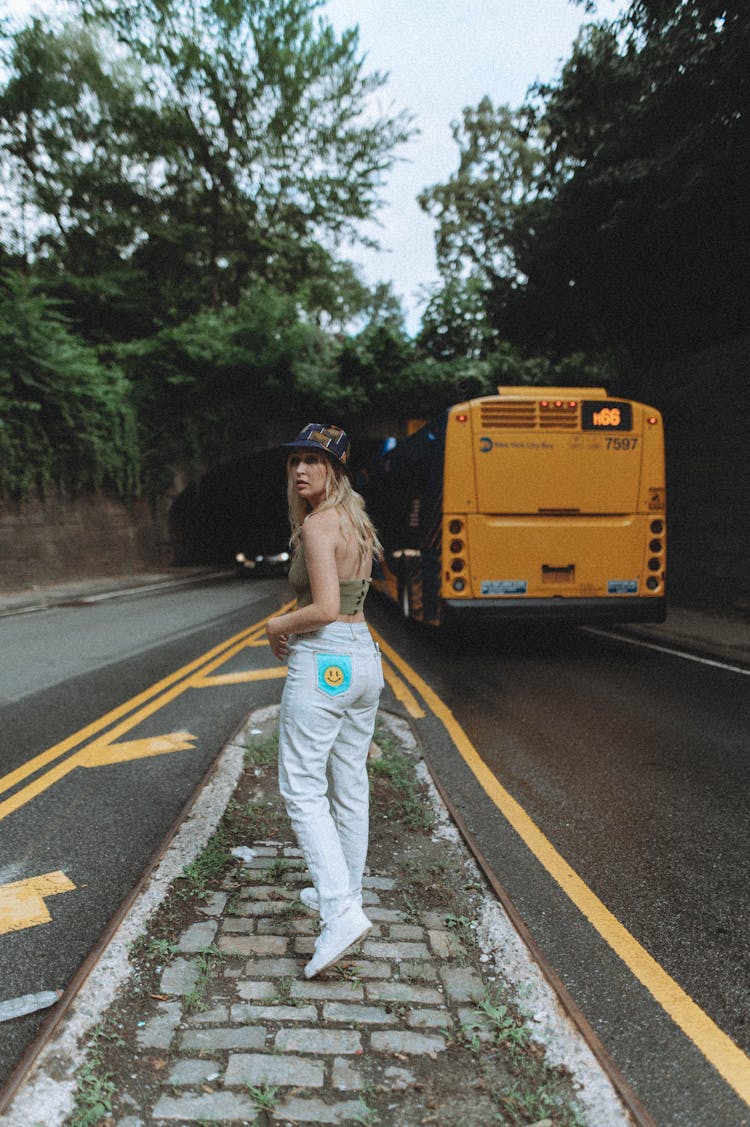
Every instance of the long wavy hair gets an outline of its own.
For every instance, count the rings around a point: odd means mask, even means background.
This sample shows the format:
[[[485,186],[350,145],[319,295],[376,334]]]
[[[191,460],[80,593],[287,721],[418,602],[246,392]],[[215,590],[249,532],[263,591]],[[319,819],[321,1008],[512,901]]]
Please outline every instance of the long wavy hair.
[[[325,498],[315,511],[340,506],[348,515],[354,529],[360,560],[371,548],[374,559],[383,560],[383,550],[375,528],[366,511],[364,499],[355,491],[345,468],[321,452],[326,469]],[[313,511],[307,501],[298,494],[295,488],[290,462],[291,454],[287,462],[287,495],[289,519],[291,532],[290,545],[293,556],[301,549],[301,533],[304,520]]]

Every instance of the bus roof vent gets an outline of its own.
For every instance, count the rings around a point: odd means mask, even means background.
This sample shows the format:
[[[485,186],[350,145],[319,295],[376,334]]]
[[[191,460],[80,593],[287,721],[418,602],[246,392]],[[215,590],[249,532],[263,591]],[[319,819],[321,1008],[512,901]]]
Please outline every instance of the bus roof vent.
[[[537,402],[531,401],[503,402],[494,398],[481,401],[481,426],[483,430],[498,429],[535,429],[537,422]]]

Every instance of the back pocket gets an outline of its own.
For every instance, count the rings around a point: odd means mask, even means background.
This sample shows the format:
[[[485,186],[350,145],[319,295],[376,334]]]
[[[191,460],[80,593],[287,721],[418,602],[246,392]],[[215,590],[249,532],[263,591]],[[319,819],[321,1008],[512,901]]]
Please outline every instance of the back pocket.
[[[337,696],[345,692],[351,687],[352,675],[352,658],[348,655],[320,653],[315,652],[316,672],[316,688],[329,697]]]

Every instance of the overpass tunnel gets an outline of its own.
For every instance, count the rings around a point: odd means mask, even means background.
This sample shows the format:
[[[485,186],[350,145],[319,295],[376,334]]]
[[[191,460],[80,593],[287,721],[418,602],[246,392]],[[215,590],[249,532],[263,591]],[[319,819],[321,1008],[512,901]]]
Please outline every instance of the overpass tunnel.
[[[251,558],[260,554],[273,555],[287,549],[289,539],[284,452],[275,447],[252,453],[212,468],[197,481],[191,482],[174,500],[170,509],[169,522],[175,564],[182,566],[208,565],[234,566],[236,553],[241,552]],[[350,469],[355,483],[359,470],[382,445],[383,439],[357,436],[352,441],[357,454]]]
[[[182,566],[206,565],[233,566],[237,552],[252,556],[283,551],[288,547],[289,531],[287,509],[284,455],[277,449],[258,452],[212,468],[197,481],[191,482],[174,500],[168,514],[175,564]]]

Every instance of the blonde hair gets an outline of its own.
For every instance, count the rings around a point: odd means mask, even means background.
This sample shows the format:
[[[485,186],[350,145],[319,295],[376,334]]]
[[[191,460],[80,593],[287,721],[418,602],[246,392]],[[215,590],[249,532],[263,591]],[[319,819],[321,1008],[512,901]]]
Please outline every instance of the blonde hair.
[[[321,450],[320,454],[326,467],[326,496],[315,512],[339,506],[347,513],[354,529],[360,560],[371,549],[374,559],[383,560],[383,550],[375,528],[366,511],[364,499],[354,489],[347,473],[341,465],[330,458]],[[290,466],[291,454],[287,462],[287,493],[289,520],[291,529],[290,544],[293,556],[297,554],[301,547],[302,526],[306,517],[313,511],[307,502],[296,492]]]

